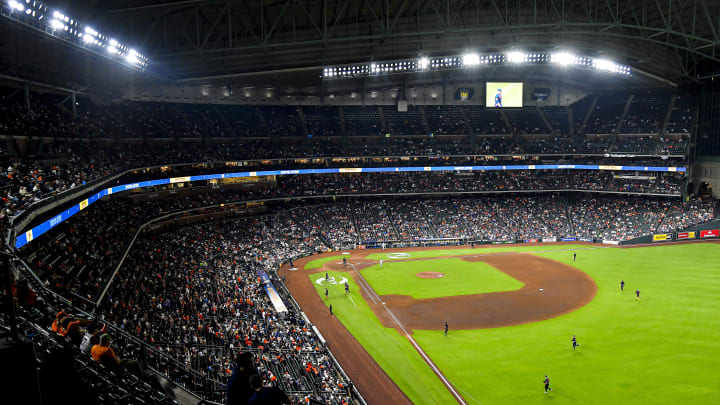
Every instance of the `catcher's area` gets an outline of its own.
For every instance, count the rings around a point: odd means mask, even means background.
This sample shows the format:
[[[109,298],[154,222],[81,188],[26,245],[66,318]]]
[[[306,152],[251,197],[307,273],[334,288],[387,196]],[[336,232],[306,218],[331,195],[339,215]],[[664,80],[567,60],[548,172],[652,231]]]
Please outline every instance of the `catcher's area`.
[[[566,264],[524,253],[483,253],[479,247],[476,255],[458,257],[464,260],[485,262],[525,284],[521,289],[513,291],[423,299],[415,299],[406,295],[390,295],[378,296],[358,271],[373,265],[377,262],[364,257],[377,251],[354,251],[346,267],[340,262],[328,262],[320,269],[289,272],[285,265],[280,272],[286,279],[287,286],[303,310],[325,337],[329,346],[347,373],[361,391],[369,403],[386,404],[410,403],[407,398],[336,318],[328,315],[327,309],[311,283],[308,275],[326,270],[344,271],[358,283],[362,295],[384,326],[397,329],[403,334],[412,334],[412,330],[442,330],[447,320],[451,330],[493,328],[534,322],[559,316],[581,307],[591,301],[597,292],[597,286],[588,275]],[[321,256],[316,255],[295,261],[296,268],[304,269],[304,264]],[[412,249],[387,249],[385,253],[429,250],[433,248],[416,248]],[[432,274],[418,273],[418,277],[437,278],[439,273]],[[424,260],[434,260],[439,258],[406,259],[403,261]]]

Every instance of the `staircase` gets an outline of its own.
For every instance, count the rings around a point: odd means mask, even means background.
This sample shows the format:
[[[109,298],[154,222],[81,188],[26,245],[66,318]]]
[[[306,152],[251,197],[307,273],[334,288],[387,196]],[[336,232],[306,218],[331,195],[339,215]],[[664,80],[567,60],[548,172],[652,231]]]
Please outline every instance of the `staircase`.
[[[541,105],[539,105],[536,101],[535,108],[538,114],[541,118],[544,123],[550,134],[552,134],[555,132],[552,126],[552,125],[544,112],[544,111]]]
[[[303,130],[306,135],[310,134],[310,131],[305,118],[304,113],[301,107],[299,105],[296,109],[297,112],[302,125]]]
[[[634,98],[634,95],[630,94],[626,102],[625,106],[618,122],[615,129],[615,134],[619,134],[623,124],[628,112]]]
[[[382,128],[385,133],[390,133],[390,131],[386,123],[386,121],[384,115],[383,107],[382,106],[378,106],[378,111],[381,123]]]
[[[215,104],[212,105],[213,109],[217,115],[231,134],[232,134],[234,138],[235,138],[239,137],[233,126],[230,125],[226,118],[222,113],[217,107]]]
[[[344,117],[344,111],[342,107],[338,105],[339,117],[339,122],[341,129],[341,133],[343,137],[343,138],[347,139],[347,135],[345,122]]]
[[[422,204],[421,202],[418,206],[418,207],[430,229],[432,233],[434,238],[440,238],[440,235],[435,228],[433,223]]]
[[[673,109],[677,99],[677,94],[672,94],[666,113],[663,122],[660,132],[660,136],[664,136],[666,132],[667,128],[667,125],[671,117]]]
[[[580,128],[579,127],[578,135],[583,134],[586,126],[591,117],[593,112],[594,112],[596,107],[599,100],[599,96],[595,96],[590,107],[587,111],[584,118]]]
[[[424,127],[425,128],[427,133],[431,133],[432,131],[427,120],[425,113],[424,107],[422,106],[418,106],[417,108],[419,109],[422,120]]]
[[[271,131],[270,131],[268,123],[266,119],[262,113],[259,107],[255,107],[256,113],[260,120],[263,128],[266,134],[269,136],[271,135]]]
[[[460,105],[460,110],[461,114],[464,124],[466,130],[468,134],[473,135],[473,143],[475,139],[474,135],[475,135],[471,125],[464,107]]]

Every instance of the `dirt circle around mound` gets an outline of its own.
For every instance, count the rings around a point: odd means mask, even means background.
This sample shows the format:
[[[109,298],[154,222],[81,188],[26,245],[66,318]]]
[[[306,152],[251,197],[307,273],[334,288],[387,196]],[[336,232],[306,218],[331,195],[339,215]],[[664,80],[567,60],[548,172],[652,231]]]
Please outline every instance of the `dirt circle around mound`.
[[[440,272],[421,272],[416,274],[417,277],[424,279],[434,279],[441,278],[445,276],[445,274]]]

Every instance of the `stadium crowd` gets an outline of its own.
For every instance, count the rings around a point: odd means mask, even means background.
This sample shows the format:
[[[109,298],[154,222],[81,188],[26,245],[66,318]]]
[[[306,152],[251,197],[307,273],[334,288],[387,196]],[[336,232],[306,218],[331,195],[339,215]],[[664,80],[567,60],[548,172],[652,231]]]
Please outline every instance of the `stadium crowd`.
[[[295,309],[276,311],[258,278],[258,270],[270,272],[281,264],[297,256],[302,251],[301,242],[286,232],[297,229],[293,221],[288,220],[282,229],[273,229],[275,220],[251,218],[239,221],[215,222],[183,228],[171,233],[148,234],[138,242],[108,292],[107,300],[100,312],[102,319],[117,325],[171,356],[217,380],[226,382],[231,376],[234,358],[238,351],[255,353],[255,366],[264,383],[276,385],[288,393],[297,393],[296,401],[302,401],[301,395],[316,393],[331,404],[339,404],[347,400],[347,383],[335,367],[324,346]]]
[[[371,241],[389,241],[446,238],[461,238],[469,240],[519,240],[545,238],[573,238],[627,240],[657,231],[675,231],[712,220],[715,214],[714,203],[692,203],[682,204],[661,198],[637,197],[585,197],[572,201],[560,194],[531,196],[522,195],[414,200],[360,200],[347,203],[295,208],[281,211],[275,216],[253,222],[248,235],[258,235],[273,242],[272,251],[288,256],[332,249],[348,248]],[[227,191],[193,196],[134,202],[123,198],[102,202],[66,221],[45,236],[45,242],[35,241],[23,251],[31,266],[48,286],[88,302],[94,302],[139,226],[152,218],[168,213],[224,202],[239,201],[261,195],[243,191]]]

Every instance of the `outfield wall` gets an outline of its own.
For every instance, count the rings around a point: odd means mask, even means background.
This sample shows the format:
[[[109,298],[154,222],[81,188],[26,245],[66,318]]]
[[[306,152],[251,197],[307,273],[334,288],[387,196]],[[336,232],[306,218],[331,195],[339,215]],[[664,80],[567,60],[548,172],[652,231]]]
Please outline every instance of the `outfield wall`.
[[[677,232],[659,233],[647,235],[621,242],[622,245],[648,244],[678,241],[688,241],[715,240],[720,237],[720,218],[706,223],[690,227]]]

